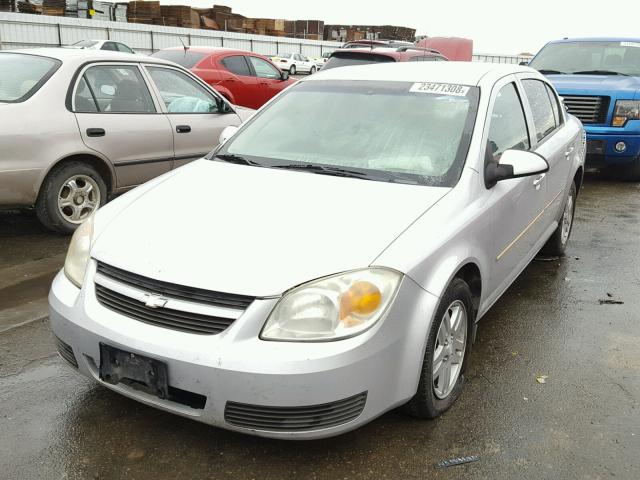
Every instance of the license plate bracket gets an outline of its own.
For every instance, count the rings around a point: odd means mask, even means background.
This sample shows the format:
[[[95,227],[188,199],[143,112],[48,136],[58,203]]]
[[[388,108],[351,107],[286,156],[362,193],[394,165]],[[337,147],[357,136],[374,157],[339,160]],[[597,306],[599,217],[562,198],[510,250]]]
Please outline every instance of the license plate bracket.
[[[169,398],[167,365],[163,362],[145,356],[124,351],[100,342],[100,357],[99,378],[104,382],[115,385],[122,382],[136,389],[153,395],[161,399]]]

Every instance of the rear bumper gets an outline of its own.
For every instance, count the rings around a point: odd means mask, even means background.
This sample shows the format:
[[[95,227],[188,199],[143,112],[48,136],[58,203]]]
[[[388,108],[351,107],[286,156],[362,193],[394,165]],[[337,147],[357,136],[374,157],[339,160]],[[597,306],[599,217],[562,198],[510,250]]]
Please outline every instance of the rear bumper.
[[[22,169],[20,170],[0,170],[0,207],[4,208],[9,207],[29,207],[35,204],[37,197],[39,183],[43,174],[43,169]]]
[[[404,280],[397,297],[386,317],[367,332],[343,341],[319,343],[271,342],[260,340],[257,335],[277,299],[256,300],[234,324],[218,335],[197,335],[180,332],[136,321],[106,308],[97,301],[90,272],[83,288],[79,291],[61,271],[55,279],[49,296],[51,325],[55,334],[72,352],[79,372],[113,390],[151,406],[219,427],[267,437],[290,439],[311,439],[333,436],[357,428],[383,413],[407,401],[416,391],[425,340],[430,323],[425,316],[435,311],[438,299],[420,288],[408,278]],[[99,375],[101,343],[129,352],[159,360],[167,365],[169,387],[204,399],[202,406],[197,408],[183,402],[162,399],[120,383],[115,385],[102,381]],[[259,427],[287,415],[282,411],[315,409],[331,410],[332,422],[345,411],[356,416],[337,418],[338,422],[302,430],[288,427],[297,423],[295,418],[275,427]],[[251,424],[256,419],[263,424]]]
[[[602,168],[610,166],[623,165],[629,164],[640,157],[640,134],[617,133],[613,128],[611,132],[603,133],[600,127],[596,133],[586,125],[585,127],[587,134],[587,152],[585,166],[588,168]],[[619,152],[614,147],[620,142],[624,142],[625,146],[624,151]]]

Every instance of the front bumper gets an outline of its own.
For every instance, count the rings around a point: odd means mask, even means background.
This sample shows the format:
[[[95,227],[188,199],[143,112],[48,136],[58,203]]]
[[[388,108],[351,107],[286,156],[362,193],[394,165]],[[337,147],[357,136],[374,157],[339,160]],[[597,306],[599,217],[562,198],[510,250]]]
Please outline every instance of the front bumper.
[[[86,283],[80,291],[60,272],[54,280],[49,297],[51,326],[55,334],[73,352],[79,372],[113,390],[151,406],[219,427],[267,437],[290,439],[309,439],[333,436],[354,429],[411,398],[416,391],[427,333],[438,298],[423,290],[407,277],[403,281],[397,297],[386,316],[367,332],[352,338],[334,342],[306,343],[262,341],[257,336],[277,299],[260,299],[253,302],[239,319],[218,335],[198,335],[168,329],[136,321],[104,307],[96,299],[93,281],[95,261],[88,267]],[[169,400],[164,400],[121,383],[113,385],[99,379],[100,343],[161,361],[167,365],[169,386],[205,398],[204,406],[199,408]],[[281,418],[285,411],[297,408],[305,410],[314,406],[326,411],[326,404],[341,405],[361,398],[365,398],[356,417],[342,423],[320,428],[296,429],[239,425],[224,414],[233,404],[242,410],[254,406],[260,416],[273,411]]]
[[[585,164],[586,168],[604,168],[609,166],[626,165],[640,158],[640,134],[636,134],[618,131],[612,128],[592,127],[586,125],[585,128],[587,135],[587,152]],[[626,146],[625,150],[621,152],[616,151],[615,146],[619,142],[624,142]]]

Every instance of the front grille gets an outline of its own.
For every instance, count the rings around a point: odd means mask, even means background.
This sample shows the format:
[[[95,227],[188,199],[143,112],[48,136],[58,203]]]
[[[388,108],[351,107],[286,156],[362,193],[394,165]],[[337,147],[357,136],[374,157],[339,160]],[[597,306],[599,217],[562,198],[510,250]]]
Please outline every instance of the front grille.
[[[158,326],[190,333],[203,334],[219,334],[232,324],[234,319],[206,315],[166,308],[154,308],[148,307],[142,302],[109,289],[97,283],[95,283],[96,296],[100,304],[116,312],[133,319]]]
[[[253,301],[255,297],[211,291],[192,287],[184,286],[157,280],[120,269],[98,261],[97,272],[111,279],[129,286],[162,295],[176,299],[212,305],[220,307],[245,310]]]
[[[56,336],[54,335],[58,352],[61,357],[75,368],[78,368],[77,360],[76,360],[75,356],[71,347]]]
[[[362,393],[336,402],[310,406],[288,407],[276,407],[244,404],[230,401],[226,403],[224,416],[227,423],[244,428],[273,431],[302,431],[315,430],[337,426],[348,422],[358,417],[363,410],[366,402],[367,392]]]
[[[581,120],[583,124],[598,124],[605,123],[607,118],[607,114],[610,102],[610,97],[600,96],[569,96],[563,95],[564,103],[569,113]]]

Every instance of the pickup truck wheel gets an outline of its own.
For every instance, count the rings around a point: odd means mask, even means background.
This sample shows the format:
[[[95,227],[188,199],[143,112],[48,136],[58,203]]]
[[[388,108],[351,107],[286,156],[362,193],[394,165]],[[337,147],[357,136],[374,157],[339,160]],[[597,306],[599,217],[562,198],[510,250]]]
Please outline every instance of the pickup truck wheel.
[[[570,236],[570,234],[572,229],[575,209],[576,197],[577,192],[575,182],[573,182],[570,189],[558,226],[541,251],[542,255],[555,256],[563,256]]]
[[[456,277],[449,286],[441,299],[427,338],[427,344],[416,394],[403,408],[406,413],[414,417],[426,419],[435,418],[445,411],[456,401],[462,390],[464,379],[463,375],[467,364],[471,346],[473,319],[473,308],[470,288],[466,282]]]
[[[296,73],[296,67],[295,65],[291,65],[290,69],[289,70],[289,74],[291,75],[295,75]]]
[[[70,162],[56,168],[49,173],[42,186],[36,204],[36,213],[41,223],[48,229],[65,234],[70,234],[85,220],[106,201],[107,189],[105,182],[97,171],[91,166],[81,162]]]

